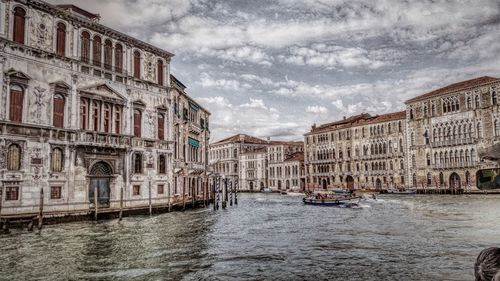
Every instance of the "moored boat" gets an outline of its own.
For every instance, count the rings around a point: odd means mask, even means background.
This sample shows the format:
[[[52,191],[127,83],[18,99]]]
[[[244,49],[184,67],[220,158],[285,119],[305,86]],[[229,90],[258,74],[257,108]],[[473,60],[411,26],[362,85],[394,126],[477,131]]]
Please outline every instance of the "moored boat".
[[[415,189],[403,190],[394,189],[390,189],[386,191],[388,192],[386,193],[390,194],[405,195],[413,195],[417,194],[417,191]]]

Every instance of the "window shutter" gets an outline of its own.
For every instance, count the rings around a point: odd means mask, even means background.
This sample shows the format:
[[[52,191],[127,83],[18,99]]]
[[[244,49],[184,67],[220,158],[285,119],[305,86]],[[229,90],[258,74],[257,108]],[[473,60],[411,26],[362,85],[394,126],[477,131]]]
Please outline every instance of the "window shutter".
[[[157,73],[158,71],[158,83],[159,85],[163,85],[163,62],[162,60],[158,60],[157,69],[158,67]]]
[[[123,64],[122,63],[123,55],[122,50],[122,46],[119,44],[117,44],[115,48],[115,71],[121,73],[122,71]]]
[[[23,91],[11,90],[10,101],[10,120],[14,122],[22,122],[23,101]]]
[[[134,113],[134,136],[137,137],[141,137],[141,112],[137,110],[135,110]]]
[[[57,34],[56,47],[56,51],[57,55],[61,56],[65,56],[65,50],[66,32],[65,25],[61,23],[60,22],[57,26]]]
[[[53,120],[53,126],[59,128],[63,128],[64,120],[64,110],[65,100],[61,97],[55,97],[54,100]]]
[[[90,57],[90,35],[88,32],[84,32],[82,33],[81,52],[81,58],[82,62],[87,63],[89,63]]]
[[[139,79],[140,79],[140,61],[141,61],[140,57],[140,53],[137,51],[135,51],[134,54],[134,78]]]
[[[25,17],[26,13],[22,8],[18,7],[14,9],[14,20],[13,39],[14,41],[21,44],[24,44],[25,30]]]

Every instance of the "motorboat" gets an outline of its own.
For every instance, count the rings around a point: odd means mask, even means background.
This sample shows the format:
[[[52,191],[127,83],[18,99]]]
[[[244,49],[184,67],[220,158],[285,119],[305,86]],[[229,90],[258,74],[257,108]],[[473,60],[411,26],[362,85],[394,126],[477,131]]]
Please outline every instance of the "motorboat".
[[[338,195],[334,193],[314,192],[308,194],[308,195],[302,199],[303,203],[309,205],[325,206],[348,207],[358,207],[361,197],[357,196],[347,195]]]
[[[272,193],[272,190],[269,188],[264,188],[260,190],[262,191],[260,192],[265,193]]]

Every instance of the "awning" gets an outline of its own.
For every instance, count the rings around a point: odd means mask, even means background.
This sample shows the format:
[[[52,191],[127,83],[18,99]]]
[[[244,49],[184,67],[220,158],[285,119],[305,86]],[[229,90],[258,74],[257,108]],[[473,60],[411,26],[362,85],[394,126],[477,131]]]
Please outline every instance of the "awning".
[[[188,143],[193,146],[195,147],[199,147],[199,141],[190,137],[188,139]]]
[[[192,109],[196,111],[199,109],[199,106],[191,102],[189,103],[191,108]]]

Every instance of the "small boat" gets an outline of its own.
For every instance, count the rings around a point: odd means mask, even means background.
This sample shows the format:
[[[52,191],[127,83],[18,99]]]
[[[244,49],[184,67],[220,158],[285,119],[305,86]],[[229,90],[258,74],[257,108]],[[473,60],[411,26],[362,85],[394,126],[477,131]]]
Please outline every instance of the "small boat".
[[[304,193],[300,192],[295,192],[291,191],[293,192],[287,192],[286,196],[287,195],[290,196],[304,196]]]
[[[348,207],[358,207],[361,197],[355,196],[348,196],[342,195],[340,196],[333,193],[328,193],[312,192],[302,200],[304,204],[311,205],[325,206]]]
[[[280,191],[280,194],[283,195],[287,195],[288,192],[286,191]]]
[[[335,193],[336,194],[351,194],[352,192],[351,190],[345,189],[332,189],[331,191]]]
[[[272,190],[269,188],[264,188],[260,191],[263,193],[272,193]]]
[[[388,192],[386,193],[390,194],[407,195],[413,195],[417,194],[417,191],[415,189],[403,190],[394,189],[390,189],[386,191]]]

